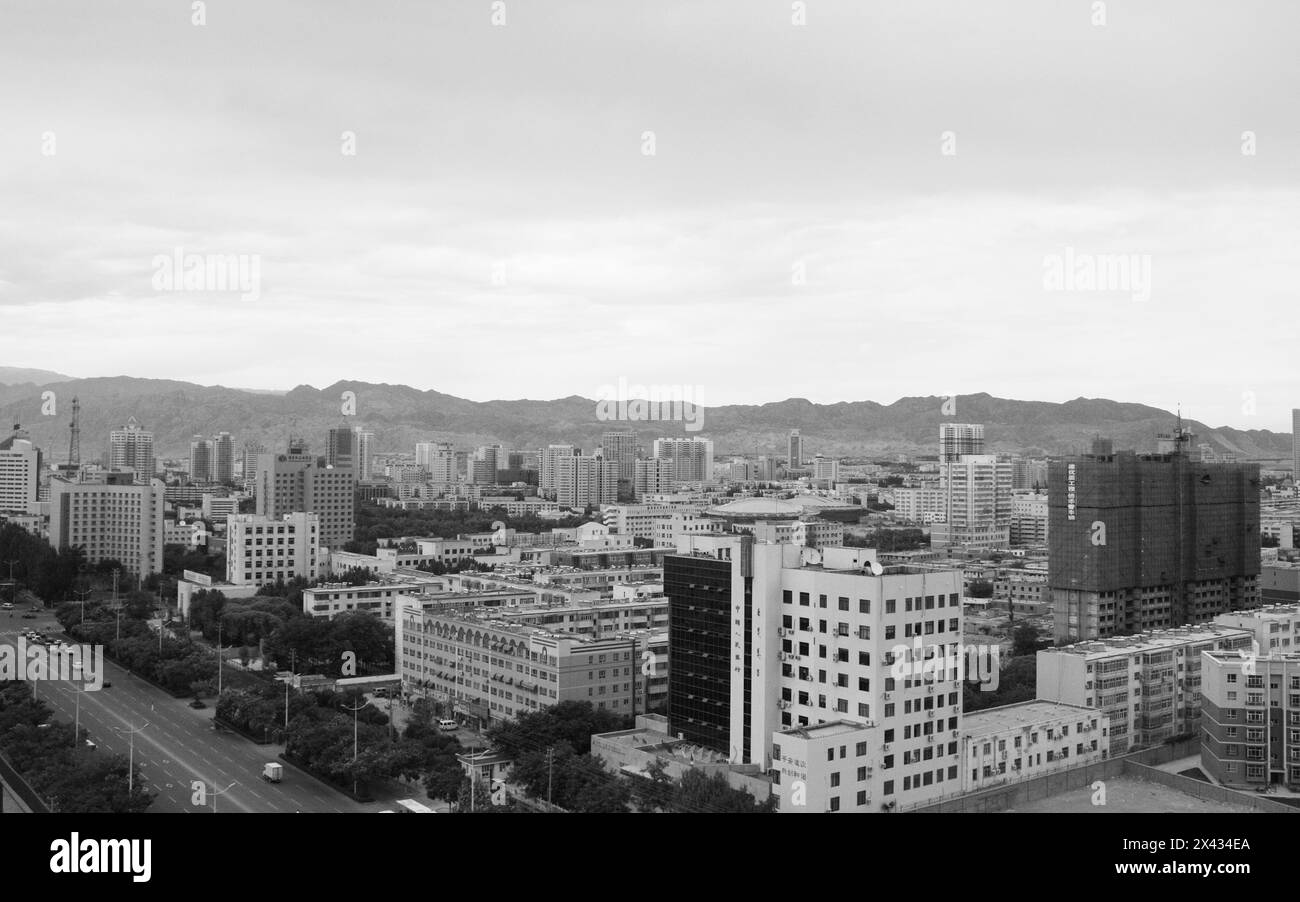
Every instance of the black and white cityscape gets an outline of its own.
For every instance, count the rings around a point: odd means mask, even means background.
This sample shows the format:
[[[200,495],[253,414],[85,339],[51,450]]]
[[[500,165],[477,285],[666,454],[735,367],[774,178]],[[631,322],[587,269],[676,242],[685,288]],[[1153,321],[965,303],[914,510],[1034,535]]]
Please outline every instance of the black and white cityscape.
[[[1300,131],[1294,3],[965,0],[611,0],[40,2],[12,0],[0,16],[0,350],[0,814],[1077,814],[1277,815],[1300,810],[1300,399],[1292,323],[1300,264]],[[1179,851],[1183,876],[1249,873],[1248,842],[1216,821],[1214,859],[1177,844],[1177,830],[1131,831],[1096,853],[1102,870]],[[110,871],[108,850],[84,832],[51,847],[53,874]],[[120,869],[150,880],[138,850]]]

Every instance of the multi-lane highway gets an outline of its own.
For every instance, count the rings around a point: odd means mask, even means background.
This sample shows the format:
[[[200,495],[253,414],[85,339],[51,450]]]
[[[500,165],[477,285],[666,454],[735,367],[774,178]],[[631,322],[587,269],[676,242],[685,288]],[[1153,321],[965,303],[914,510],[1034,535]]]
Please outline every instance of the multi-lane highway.
[[[80,724],[99,749],[91,754],[129,754],[134,729],[134,761],[156,799],[149,811],[200,813],[213,813],[215,790],[220,792],[215,801],[217,813],[252,812],[374,812],[393,807],[388,802],[358,803],[285,764],[283,782],[276,785],[262,781],[262,764],[278,760],[282,746],[259,746],[233,733],[213,730],[213,706],[198,710],[188,707],[188,700],[176,699],[105,660],[105,679],[113,685],[95,692],[78,691],[76,682],[38,681],[36,693],[55,709],[57,718],[72,724],[80,703]],[[0,615],[0,642],[13,645],[19,633],[30,628],[46,634],[57,634],[60,628],[49,614],[32,621]],[[206,804],[195,804],[196,782],[204,784]]]

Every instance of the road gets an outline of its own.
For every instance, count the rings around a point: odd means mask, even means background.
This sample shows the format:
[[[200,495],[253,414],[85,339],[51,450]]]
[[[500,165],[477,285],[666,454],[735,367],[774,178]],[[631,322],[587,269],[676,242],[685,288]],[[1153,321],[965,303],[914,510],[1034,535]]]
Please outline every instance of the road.
[[[234,733],[213,730],[213,706],[199,710],[190,709],[186,699],[177,699],[105,660],[105,678],[114,685],[96,692],[77,692],[75,682],[44,681],[37,684],[36,694],[53,707],[59,719],[72,724],[80,696],[80,724],[99,748],[87,754],[130,754],[131,737],[123,731],[144,727],[134,735],[134,760],[146,783],[157,796],[149,812],[213,813],[213,789],[224,791],[215,800],[217,813],[343,813],[376,812],[392,806],[384,801],[361,804],[286,764],[282,784],[269,784],[261,779],[262,764],[278,760],[281,745],[258,746]],[[47,634],[60,632],[59,625],[46,613],[33,621],[0,615],[0,643],[13,644],[21,630],[31,628]],[[196,805],[193,798],[196,780],[206,787],[206,805]]]

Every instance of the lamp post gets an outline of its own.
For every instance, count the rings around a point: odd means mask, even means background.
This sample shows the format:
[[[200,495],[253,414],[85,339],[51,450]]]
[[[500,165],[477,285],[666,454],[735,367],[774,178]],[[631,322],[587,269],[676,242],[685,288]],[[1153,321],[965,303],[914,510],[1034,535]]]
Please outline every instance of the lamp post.
[[[217,813],[217,797],[227,792],[236,785],[238,785],[237,781],[232,783],[223,790],[217,790],[214,783],[213,794],[213,813]]]
[[[133,792],[134,769],[134,735],[139,732],[143,731],[149,725],[147,722],[140,727],[127,730],[120,728],[114,728],[116,732],[129,734],[130,740],[129,766],[128,775],[128,793]]]
[[[354,715],[354,752],[352,761],[353,765],[354,779],[354,797],[357,792],[357,780],[355,766],[358,756],[358,724],[357,713],[361,708],[365,707],[365,703],[363,699],[363,703],[355,707],[347,706],[340,706],[346,710],[351,710]]]

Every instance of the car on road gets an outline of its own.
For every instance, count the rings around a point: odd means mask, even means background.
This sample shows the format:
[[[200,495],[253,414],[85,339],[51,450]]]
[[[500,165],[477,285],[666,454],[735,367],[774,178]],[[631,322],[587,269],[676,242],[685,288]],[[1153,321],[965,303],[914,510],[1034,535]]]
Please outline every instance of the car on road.
[[[112,682],[108,680],[104,680],[101,685],[101,688],[105,689],[112,688]]]
[[[95,751],[97,748],[97,744],[89,739],[85,739],[84,743],[88,751]]]
[[[458,723],[454,720],[448,719],[440,719],[438,722],[439,729],[445,732],[455,732],[459,727]]]
[[[37,619],[37,614],[29,612],[22,615],[22,619]]]
[[[283,765],[276,762],[271,762],[264,765],[262,773],[262,777],[265,781],[273,783],[281,783],[283,775]]]
[[[7,610],[11,610],[14,608],[14,604],[10,602],[4,602],[6,603],[0,604],[0,608]]]
[[[203,709],[207,707],[205,703],[199,699],[195,698],[189,703],[189,707],[193,709]]]

